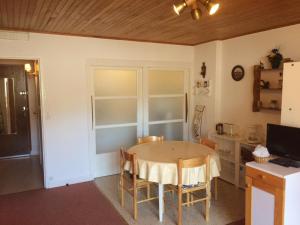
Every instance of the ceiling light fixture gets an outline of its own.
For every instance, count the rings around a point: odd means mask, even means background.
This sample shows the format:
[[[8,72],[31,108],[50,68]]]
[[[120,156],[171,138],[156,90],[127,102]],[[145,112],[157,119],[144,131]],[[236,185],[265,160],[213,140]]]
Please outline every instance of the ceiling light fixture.
[[[202,13],[199,7],[198,6],[197,2],[194,2],[192,6],[191,15],[194,20],[200,20],[202,15]]]
[[[209,15],[211,15],[215,14],[218,10],[220,6],[220,4],[218,3],[213,3],[209,0],[206,0],[204,4],[207,9],[209,13]]]
[[[177,15],[181,15],[185,8],[190,7],[191,7],[191,15],[194,20],[200,20],[202,13],[197,2],[200,2],[202,6],[204,6],[208,11],[209,15],[211,15],[215,14],[218,10],[220,6],[220,4],[218,3],[213,3],[212,0],[184,0],[183,2],[176,4],[173,5],[173,8],[175,12]]]

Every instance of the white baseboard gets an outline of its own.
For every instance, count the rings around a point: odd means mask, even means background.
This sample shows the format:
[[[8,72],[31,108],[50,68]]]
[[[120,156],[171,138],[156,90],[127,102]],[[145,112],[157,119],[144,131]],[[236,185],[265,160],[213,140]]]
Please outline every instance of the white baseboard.
[[[68,184],[73,184],[85,182],[91,181],[94,179],[89,176],[83,176],[85,177],[69,178],[71,179],[60,180],[50,181],[46,181],[45,186],[46,189],[65,186]]]

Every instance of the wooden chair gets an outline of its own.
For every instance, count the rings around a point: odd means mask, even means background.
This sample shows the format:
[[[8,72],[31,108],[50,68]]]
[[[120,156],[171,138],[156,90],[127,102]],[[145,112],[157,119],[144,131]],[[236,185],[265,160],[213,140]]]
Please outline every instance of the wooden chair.
[[[163,142],[164,140],[164,136],[147,136],[145,137],[140,137],[137,139],[137,143],[140,144],[154,142]],[[164,193],[166,193],[171,192],[174,196],[174,191],[171,187],[170,185],[165,185],[165,188]]]
[[[179,158],[177,168],[178,166],[178,184],[177,188],[178,198],[178,225],[182,225],[182,206],[188,206],[192,205],[196,203],[205,201],[205,218],[208,223],[209,219],[209,212],[211,195],[210,190],[210,157],[209,155],[205,157],[189,159],[185,160],[180,159]],[[203,166],[204,164],[206,167],[205,182],[201,183],[197,185],[189,186],[183,186],[182,181],[183,169],[199,167]],[[200,197],[194,193],[197,191],[200,191],[205,189],[206,193],[205,197]],[[186,194],[186,202],[183,202],[183,195]]]
[[[127,153],[124,149],[121,148],[120,153],[120,182],[119,186],[120,196],[121,206],[124,207],[124,190],[128,192],[133,198],[133,205],[134,217],[135,221],[137,219],[138,211],[137,207],[139,203],[141,203],[153,200],[158,199],[157,195],[156,197],[151,197],[150,188],[150,184],[152,183],[141,179],[138,179],[137,174],[137,163],[136,154],[131,154]],[[138,200],[138,190],[143,188],[146,188],[147,192],[147,197],[141,200]],[[127,160],[131,163],[131,168],[132,170],[130,174],[129,172],[124,170],[124,167]]]
[[[204,139],[200,139],[200,144],[204,145],[212,149],[217,150],[217,144],[213,141],[207,138],[202,138]],[[214,197],[216,201],[218,198],[218,179],[216,176],[214,179]]]
[[[137,143],[140,144],[152,142],[162,142],[164,140],[164,136],[147,136],[145,137],[140,137],[137,139]]]

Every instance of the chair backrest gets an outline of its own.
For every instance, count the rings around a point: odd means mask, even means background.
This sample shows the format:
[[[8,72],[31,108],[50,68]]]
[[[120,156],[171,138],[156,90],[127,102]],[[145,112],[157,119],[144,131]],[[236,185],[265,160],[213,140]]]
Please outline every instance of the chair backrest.
[[[207,138],[202,138],[204,139],[200,139],[200,144],[202,144],[212,149],[217,150],[217,144],[213,141]]]
[[[164,136],[147,136],[145,137],[139,137],[137,140],[138,144],[140,144],[152,142],[163,142],[164,138]]]
[[[204,165],[205,165],[206,174],[205,175],[205,182],[210,182],[210,155],[205,156],[196,158],[186,159],[187,160],[179,159],[178,162],[177,166],[178,172],[178,185],[181,186],[182,184],[182,172],[184,168],[191,168],[200,167]]]
[[[126,161],[129,161],[131,165],[132,173],[133,177],[136,177],[137,171],[137,163],[136,154],[131,154],[127,152],[126,151],[124,148],[121,148],[120,151],[120,166],[121,176],[124,172],[124,168]]]

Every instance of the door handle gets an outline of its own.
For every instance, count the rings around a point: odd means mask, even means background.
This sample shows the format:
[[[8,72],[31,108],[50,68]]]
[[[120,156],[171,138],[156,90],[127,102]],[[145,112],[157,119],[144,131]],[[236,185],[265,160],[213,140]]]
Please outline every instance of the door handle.
[[[188,96],[186,92],[185,94],[185,120],[186,124],[188,120]]]
[[[91,96],[91,106],[92,120],[92,131],[94,128],[94,113],[93,100],[93,96]]]

